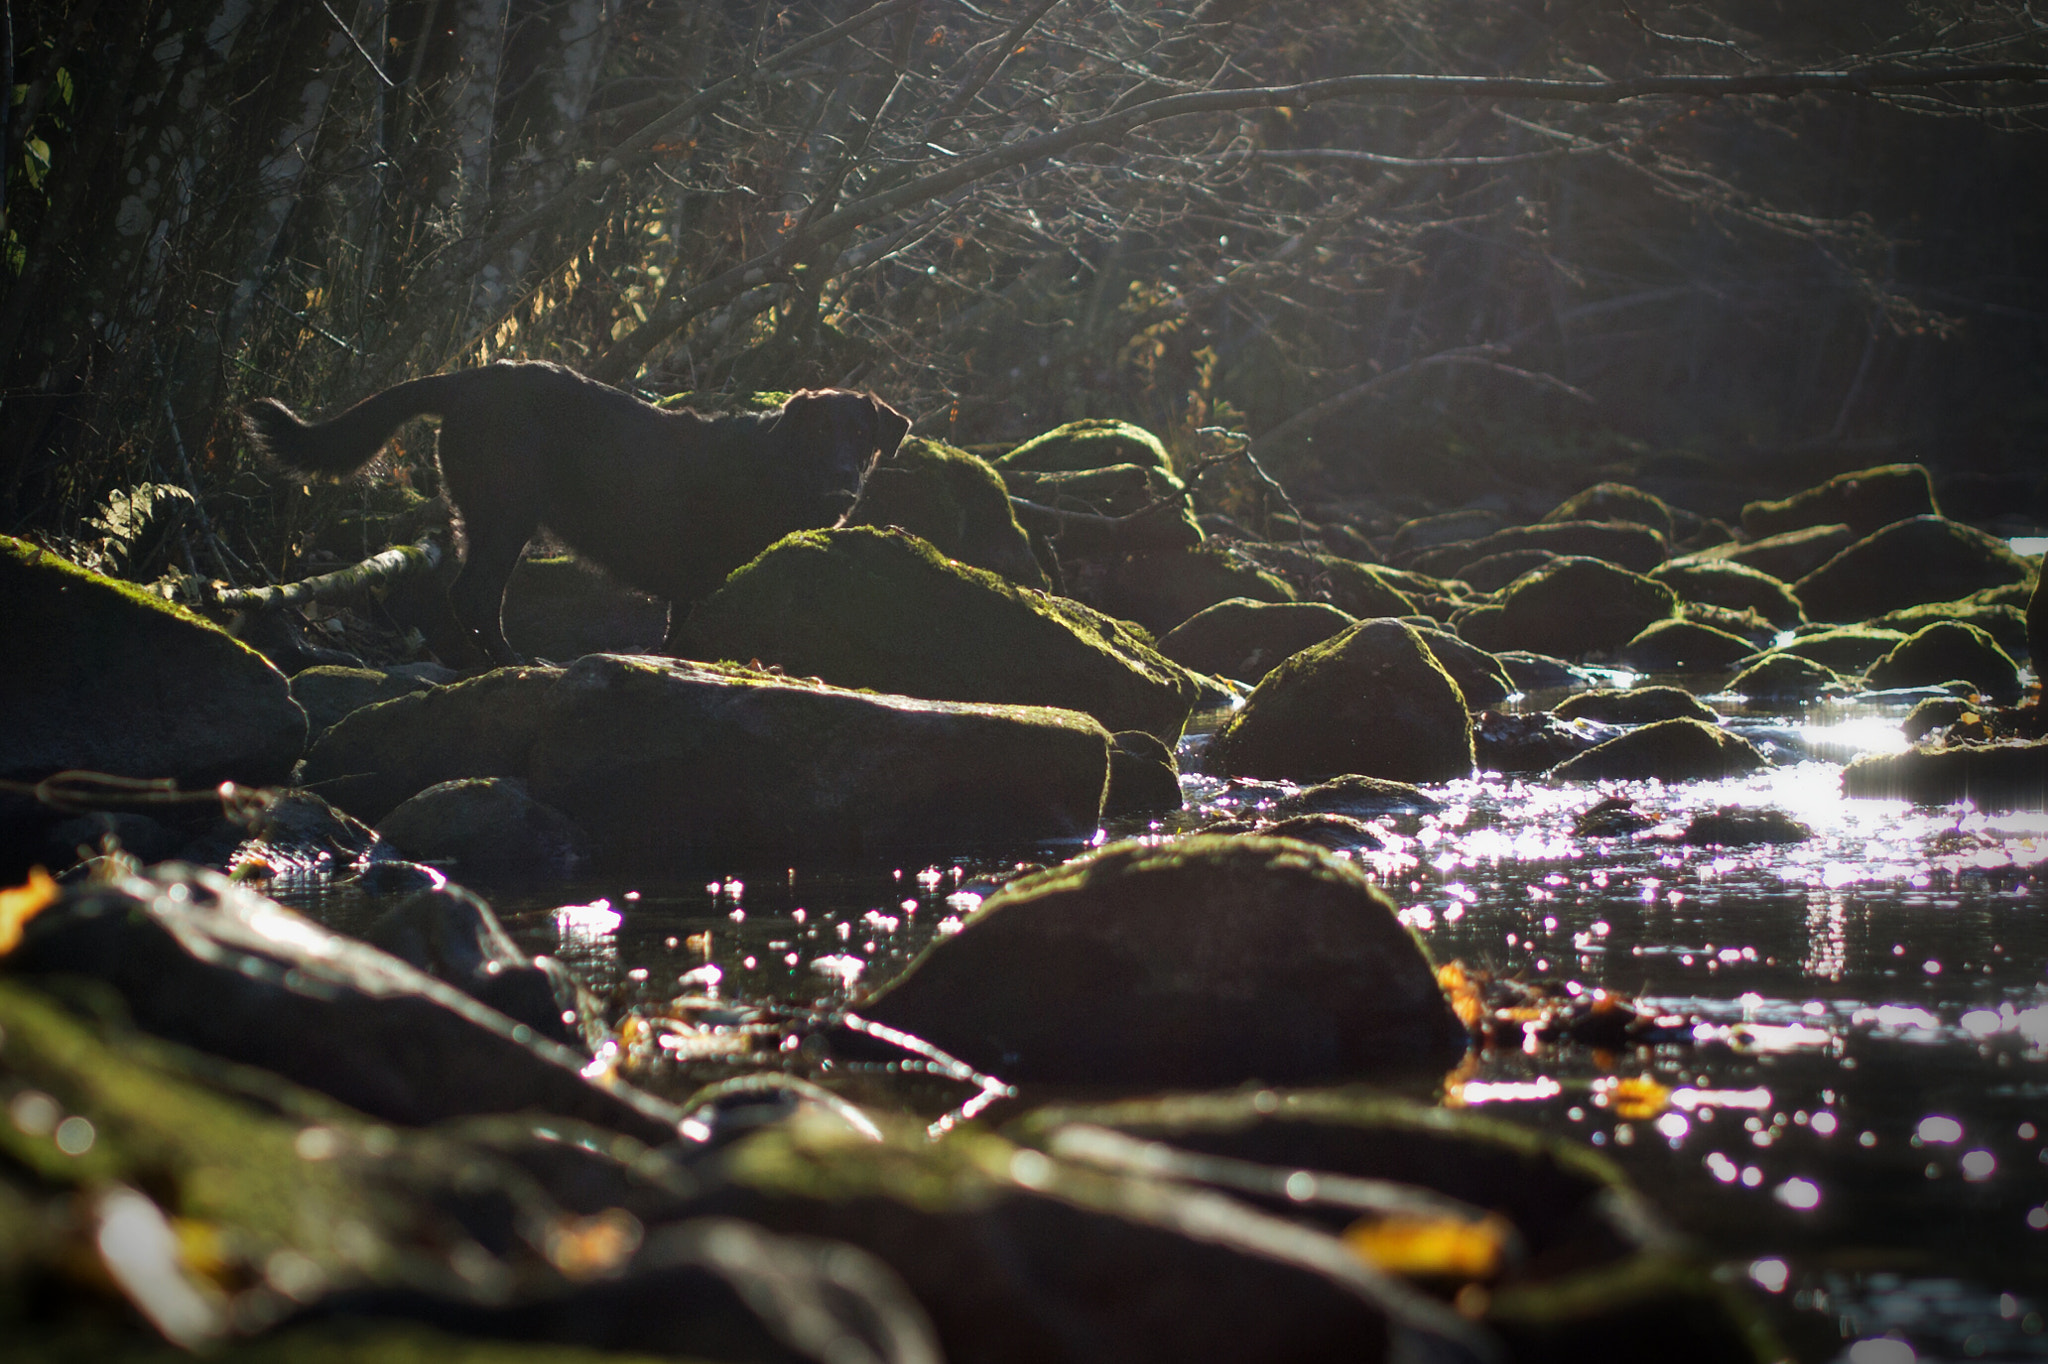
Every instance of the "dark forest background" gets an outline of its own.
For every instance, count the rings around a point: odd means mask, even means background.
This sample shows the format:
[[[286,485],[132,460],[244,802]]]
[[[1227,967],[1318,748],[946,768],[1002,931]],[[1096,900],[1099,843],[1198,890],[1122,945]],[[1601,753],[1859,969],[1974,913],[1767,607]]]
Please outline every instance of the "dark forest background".
[[[1952,511],[1981,518],[2048,517],[2048,82],[2048,29],[2024,3],[1597,0],[1184,0],[890,0],[871,6],[729,0],[14,0],[4,6],[7,106],[0,272],[0,524],[135,576],[171,567],[248,580],[290,573],[313,525],[365,490],[286,488],[249,458],[235,412],[259,394],[324,413],[397,379],[500,357],[552,358],[649,395],[838,384],[873,389],[954,444],[1000,446],[1082,415],[1133,418],[1183,448],[1206,426],[1242,430],[1290,488],[1398,515],[1621,474],[1708,514],[1849,467],[1913,458],[1935,465]],[[142,527],[175,503],[204,524],[192,563]],[[430,485],[419,431],[370,486]],[[1770,86],[1756,72],[1849,72]]]

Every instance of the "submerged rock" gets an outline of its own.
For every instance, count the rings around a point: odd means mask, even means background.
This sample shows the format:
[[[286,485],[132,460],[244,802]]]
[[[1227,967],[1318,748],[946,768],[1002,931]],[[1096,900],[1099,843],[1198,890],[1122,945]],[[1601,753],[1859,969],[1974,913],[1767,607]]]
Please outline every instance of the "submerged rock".
[[[1928,515],[1895,522],[1848,546],[1794,584],[1794,589],[1811,618],[1832,621],[1858,621],[1917,604],[1957,599],[1982,589],[2027,582],[2034,572],[2028,562],[1997,537],[1939,516]]]
[[[1109,784],[1102,811],[1105,818],[1179,810],[1185,802],[1179,782],[1179,768],[1173,750],[1155,736],[1135,730],[1114,734],[1110,757]]]
[[[1763,755],[1749,741],[1718,726],[1691,718],[1674,718],[1643,725],[1608,740],[1560,764],[1550,775],[1561,780],[1656,779],[1669,782],[1720,778],[1745,774],[1767,765]]]
[[[1775,650],[1738,673],[1728,684],[1728,691],[1762,702],[1807,700],[1830,694],[1840,694],[1850,690],[1848,680],[1824,665],[1802,656]]]
[[[1846,524],[1856,535],[1867,535],[1891,523],[1917,516],[1939,514],[1928,469],[1918,464],[1892,464],[1845,473],[1780,500],[1761,500],[1746,504],[1741,511],[1742,528],[1753,540],[1812,526]]]
[[[505,669],[355,713],[328,732],[307,757],[306,776],[345,808],[375,819],[428,785],[470,776],[521,776],[533,797],[573,820],[591,838],[594,856],[619,862],[665,866],[752,855],[837,859],[892,848],[1087,837],[1097,824],[1108,773],[1110,734],[1086,715],[1050,708],[976,705],[867,694],[755,673],[662,659],[591,655],[566,668]]]
[[[1233,597],[1198,612],[1160,638],[1157,647],[1162,655],[1193,670],[1256,682],[1293,654],[1337,635],[1357,622],[1354,616],[1321,602],[1273,603]]]
[[[1619,661],[1644,672],[1715,670],[1728,668],[1753,655],[1752,643],[1742,636],[1691,620],[1668,620],[1655,623],[1633,639],[1617,655]]]
[[[924,541],[903,532],[854,528],[805,532],[786,537],[730,576],[722,588],[691,611],[683,639],[698,657],[755,661],[840,686],[943,700],[1063,707],[1093,715],[1111,730],[1140,729],[1174,741],[1193,705],[1196,687],[1186,672],[1121,623],[1066,599],[1018,587],[994,575],[947,560]]]
[[[898,527],[930,543],[945,556],[997,574],[1023,587],[1041,589],[1049,585],[1011,506],[1005,482],[989,464],[966,451],[923,437],[908,437],[893,453],[885,455],[862,483],[858,500],[842,521],[847,526]]]
[[[1672,587],[1684,601],[1755,611],[1777,629],[1792,629],[1806,621],[1801,603],[1786,582],[1759,569],[1735,561],[1674,560],[1651,571],[1649,576]]]
[[[1867,755],[1856,759],[1843,771],[1843,793],[1852,797],[1908,800],[1925,804],[1944,804],[1967,799],[1982,809],[2048,808],[2048,740],[2037,739],[1913,749],[1901,754]]]
[[[1870,687],[1884,689],[1936,685],[1956,678],[1970,683],[1985,695],[2004,702],[2017,699],[2021,690],[2018,666],[1984,630],[1952,620],[1928,625],[1902,641],[1869,667],[1864,679]]]
[[[456,871],[471,879],[567,875],[588,858],[588,840],[575,824],[553,808],[534,800],[520,779],[508,777],[480,777],[438,783],[408,798],[378,822],[377,833],[404,859]]]
[[[256,652],[197,615],[131,584],[102,576],[20,540],[0,535],[0,605],[6,619],[10,654],[0,678],[0,779],[35,782],[60,771],[79,769],[125,777],[174,779],[187,789],[205,789],[225,780],[258,787],[284,782],[307,740],[307,714],[292,698],[285,675]]]
[[[1224,722],[1204,755],[1208,769],[1224,775],[1309,779],[1350,772],[1418,783],[1466,776],[1472,769],[1471,727],[1462,693],[1413,628],[1393,620],[1368,620],[1321,644],[1296,654],[1260,682],[1242,708]]]
[[[420,678],[373,669],[323,665],[303,670],[289,678],[289,692],[307,714],[309,736],[314,739],[349,713],[379,702],[426,689],[434,684]]]
[[[1478,612],[1459,623],[1458,634],[1488,651],[1525,650],[1569,658],[1620,648],[1656,621],[1677,616],[1677,597],[1669,587],[1599,559],[1569,556],[1537,569],[1510,584],[1500,595],[1497,616]]]
[[[1812,526],[1747,542],[1730,541],[1670,561],[1673,566],[1732,563],[1753,568],[1791,585],[1858,540],[1857,534],[1845,525]]]
[[[1604,482],[1587,488],[1567,499],[1540,518],[1543,523],[1585,521],[1629,523],[1650,528],[1668,540],[1673,536],[1674,520],[1672,508],[1660,497],[1632,486],[1617,482]]]
[[[366,944],[346,939],[214,873],[168,863],[149,876],[79,886],[29,920],[18,946],[0,961],[0,972],[16,978],[83,976],[110,986],[137,1027],[155,1036],[277,1074],[383,1120],[417,1126],[457,1116],[537,1110],[576,1118],[656,1143],[675,1139],[680,1112],[628,1086],[595,1087],[580,1075],[583,1058],[421,970]]]
[[[1165,845],[1121,843],[1012,883],[985,902],[956,935],[936,941],[896,980],[859,1008],[862,1015],[925,1039],[978,1068],[1012,1081],[1219,1086],[1257,1079],[1281,1083],[1439,1070],[1464,1051],[1465,1035],[1438,988],[1428,959],[1383,894],[1353,865],[1318,848],[1282,839],[1200,836]]]
[[[1554,707],[1552,713],[1563,721],[1584,718],[1607,724],[1644,724],[1675,718],[1689,718],[1711,723],[1719,721],[1717,713],[1684,689],[1670,686],[1647,686],[1636,688],[1596,688],[1570,696]]]

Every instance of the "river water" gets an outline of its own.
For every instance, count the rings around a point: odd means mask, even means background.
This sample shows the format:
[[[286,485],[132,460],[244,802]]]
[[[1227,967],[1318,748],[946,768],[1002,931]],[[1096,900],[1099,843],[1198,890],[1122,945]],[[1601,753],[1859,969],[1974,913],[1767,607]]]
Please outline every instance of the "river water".
[[[1421,1098],[1458,1103],[1592,1144],[1614,1157],[1729,1276],[1761,1299],[1800,1359],[1892,1364],[1918,1359],[2048,1359],[2048,871],[2048,815],[1843,799],[1840,764],[1855,753],[1903,748],[1898,726],[1913,699],[1899,696],[1757,715],[1718,697],[1731,722],[1766,744],[1782,764],[1746,779],[1572,787],[1491,776],[1429,788],[1442,810],[1375,819],[1388,846],[1348,850],[1390,894],[1439,960],[1571,991],[1614,990],[1671,1019],[1665,1044],[1612,1053],[1570,1043],[1494,1046]],[[489,892],[494,905],[528,950],[558,953],[610,1000],[614,1017],[660,1018],[680,994],[730,1005],[829,1002],[881,983],[1015,871],[1077,850],[1030,849],[868,868],[734,867],[682,881],[612,880]],[[1790,845],[1688,847],[1673,838],[1692,813],[1729,805],[1776,807],[1809,825],[1814,836]],[[1113,825],[1099,837],[1168,836],[1245,812],[1291,788],[1233,785],[1192,773],[1182,779],[1190,808],[1168,820]],[[1629,838],[1578,837],[1572,824],[1595,801],[1620,791],[1658,824]],[[640,1066],[634,1078],[680,1097],[702,1078],[701,1063]],[[928,1111],[941,1100],[907,1082],[893,1097]],[[1183,743],[1183,766],[1198,766],[1199,738]],[[886,1079],[861,1097],[890,1101]]]

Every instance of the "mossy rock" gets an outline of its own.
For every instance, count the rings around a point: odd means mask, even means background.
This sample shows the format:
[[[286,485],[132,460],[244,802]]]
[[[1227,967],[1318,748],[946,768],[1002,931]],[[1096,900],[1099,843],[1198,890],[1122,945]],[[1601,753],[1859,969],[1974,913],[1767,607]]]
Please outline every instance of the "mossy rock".
[[[353,711],[418,691],[429,690],[433,684],[423,679],[372,669],[322,665],[300,671],[289,680],[289,692],[307,714],[309,733],[316,738]]]
[[[2048,588],[2044,588],[2044,583],[2048,583],[2048,571],[2041,571],[2038,575],[2026,607],[2025,619],[2030,657],[2034,660],[2037,675],[2048,676]]]
[[[1855,542],[1858,536],[1846,525],[1813,526],[1753,541],[1730,541],[1668,561],[1675,567],[1701,564],[1732,563],[1750,567],[1791,585]]]
[[[1597,688],[1571,695],[1553,708],[1552,714],[1563,720],[1583,718],[1606,724],[1638,725],[1676,718],[1689,718],[1710,723],[1718,722],[1718,714],[1684,689],[1670,686],[1648,686],[1637,688]]]
[[[1412,519],[1403,523],[1395,532],[1390,543],[1390,550],[1396,557],[1404,557],[1447,544],[1477,540],[1501,528],[1501,517],[1494,511],[1482,508],[1466,508]]]
[[[521,558],[504,590],[502,625],[510,645],[525,657],[565,660],[596,652],[653,652],[665,637],[668,609],[665,602],[622,583],[588,561],[567,555]]]
[[[1458,571],[1459,578],[1476,591],[1493,593],[1501,590],[1523,575],[1563,557],[1551,549],[1524,548],[1490,554],[1462,566]]]
[[[1061,707],[1093,715],[1111,730],[1140,729],[1174,741],[1193,705],[1196,687],[1186,672],[1120,623],[1070,600],[1019,587],[989,572],[950,561],[925,541],[900,531],[848,528],[805,532],[787,537],[735,572],[718,592],[697,606],[686,625],[685,643],[701,657],[758,660],[796,676],[816,676],[834,685],[945,700]]]
[[[987,462],[953,446],[920,437],[909,437],[871,471],[843,524],[901,528],[927,541],[951,559],[998,574],[1021,586],[1043,589],[1048,583],[1012,510],[1005,482]]]
[[[1177,473],[1172,459],[1156,435],[1132,423],[1110,419],[1085,419],[1071,422],[1037,436],[992,462],[998,467],[1051,472],[1106,468],[1113,465],[1132,464],[1154,468],[1169,474]]]
[[[1860,673],[1907,638],[1903,632],[1863,626],[1843,626],[1807,631],[1766,652],[1805,658],[1843,674]]]
[[[1234,547],[1206,544],[1182,550],[1129,555],[1107,566],[1089,590],[1083,592],[1097,608],[1117,618],[1133,620],[1157,635],[1165,634],[1205,608],[1237,596],[1270,603],[1298,601],[1298,594],[1289,583]]]
[[[1981,809],[2039,809],[2048,804],[2048,740],[2012,740],[1993,743],[1917,748],[1904,753],[1858,757],[1843,771],[1843,792],[1851,797],[1907,800],[1924,804],[1947,804],[1967,799]]]
[[[1238,551],[1283,578],[1303,600],[1323,600],[1356,618],[1408,616],[1416,612],[1416,603],[1379,568],[1326,552],[1270,542],[1250,542],[1237,545]]]
[[[1928,469],[1918,464],[1892,464],[1844,473],[1782,499],[1750,502],[1741,509],[1742,530],[1754,540],[1811,526],[1845,524],[1859,536],[1868,535],[1888,524],[1913,517],[1939,514]]]
[[[1677,597],[1669,587],[1600,559],[1567,556],[1524,575],[1500,593],[1497,617],[1482,608],[1458,623],[1458,634],[1488,651],[1525,650],[1569,659],[1620,648],[1653,623],[1677,616]]]
[[[0,614],[7,623],[10,657],[0,676],[0,779],[35,782],[59,771],[80,769],[133,778],[173,778],[187,789],[205,790],[225,780],[260,787],[285,780],[307,741],[307,717],[291,695],[286,677],[261,655],[200,616],[130,583],[101,576],[17,538],[0,536]]]
[[[1157,465],[1120,464],[1099,468],[1047,471],[1004,465],[996,471],[1012,495],[1063,510],[1080,510],[1114,518],[1137,513],[1157,501],[1183,498],[1187,489],[1180,479]]]
[[[1967,698],[1949,695],[1926,698],[1918,701],[1899,728],[1909,742],[1917,744],[1932,733],[1946,729],[1975,708]]]
[[[1671,718],[1634,728],[1560,763],[1549,775],[1559,780],[1657,780],[1672,782],[1722,778],[1747,774],[1767,765],[1764,756],[1747,740],[1716,725],[1689,718]]]
[[[1472,731],[1463,693],[1415,629],[1397,620],[1369,620],[1292,657],[1260,682],[1242,708],[1223,724],[1204,755],[1206,767],[1219,774],[1266,778],[1309,779],[1351,773],[1406,782],[1434,782],[1469,775],[1473,765]]]
[[[1432,655],[1459,687],[1469,711],[1479,711],[1502,702],[1518,689],[1509,675],[1492,654],[1447,631],[1431,627],[1414,626]]]
[[[1858,621],[1924,603],[1949,601],[1987,588],[2026,583],[2034,577],[2036,567],[1998,538],[1964,524],[1936,516],[1918,516],[1890,524],[1851,545],[1793,584],[1795,591],[1810,617],[1822,621]]]
[[[1649,527],[1669,541],[1673,537],[1674,519],[1672,508],[1660,497],[1624,483],[1604,482],[1587,488],[1567,499],[1539,519],[1543,523],[1581,521],[1623,522]]]
[[[1937,621],[1906,638],[1868,668],[1864,680],[1869,687],[1885,689],[1935,685],[1957,678],[1968,682],[1996,701],[2016,700],[2021,690],[2018,666],[1988,633],[1974,626],[1954,621]]]
[[[2022,606],[2000,603],[1988,603],[1967,598],[1956,601],[1924,604],[1887,613],[1862,623],[1872,628],[1896,630],[1908,635],[1938,621],[1954,621],[1980,629],[1992,637],[2006,654],[2016,659],[2030,657],[2026,615]]]
[[[430,864],[474,882],[536,876],[563,876],[588,859],[587,839],[565,815],[533,799],[520,780],[506,777],[459,779],[432,786],[407,799],[378,822],[377,834],[406,860]]]
[[[1110,758],[1109,784],[1102,812],[1108,818],[1167,812],[1181,809],[1185,802],[1179,781],[1179,764],[1172,748],[1145,731],[1129,730],[1114,735]]]
[[[1167,844],[1121,843],[1009,884],[983,904],[956,935],[936,941],[898,979],[860,1006],[862,1015],[919,1036],[986,1072],[1016,1081],[1185,1087],[1348,1078],[1425,1071],[1457,1060],[1466,1037],[1438,987],[1429,960],[1388,899],[1349,860],[1289,839],[1201,836]]]
[[[1759,569],[1738,562],[1674,560],[1651,571],[1648,576],[1673,588],[1684,601],[1756,611],[1777,629],[1792,629],[1805,622],[1805,614],[1800,602],[1787,583]]]
[[[1646,672],[1682,672],[1731,668],[1753,653],[1752,643],[1741,635],[1690,620],[1670,620],[1654,623],[1629,642],[1616,657],[1627,666]]]
[[[1598,558],[1640,574],[1667,560],[1670,551],[1665,537],[1649,527],[1623,522],[1595,521],[1561,521],[1502,529],[1470,542],[1441,546],[1417,556],[1409,567],[1425,573],[1457,576],[1465,565],[1508,551],[1523,549],[1546,549],[1561,556]]]
[[[1218,674],[1255,683],[1293,654],[1331,638],[1356,623],[1356,617],[1322,602],[1272,603],[1233,597],[1196,613],[1159,639],[1157,649],[1167,657],[1197,672]]]
[[[1852,690],[1848,680],[1832,669],[1811,659],[1781,651],[1773,651],[1736,674],[1728,684],[1728,691],[1759,701],[1776,702],[1813,699],[1830,694],[1839,694]]]

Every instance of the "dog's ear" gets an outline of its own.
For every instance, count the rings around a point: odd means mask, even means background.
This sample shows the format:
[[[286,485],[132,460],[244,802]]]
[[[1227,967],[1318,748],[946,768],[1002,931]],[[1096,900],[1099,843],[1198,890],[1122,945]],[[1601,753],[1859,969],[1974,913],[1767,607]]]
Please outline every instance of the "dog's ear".
[[[908,433],[911,424],[910,419],[879,398],[867,394],[866,400],[873,408],[876,445],[885,460],[894,453]]]

